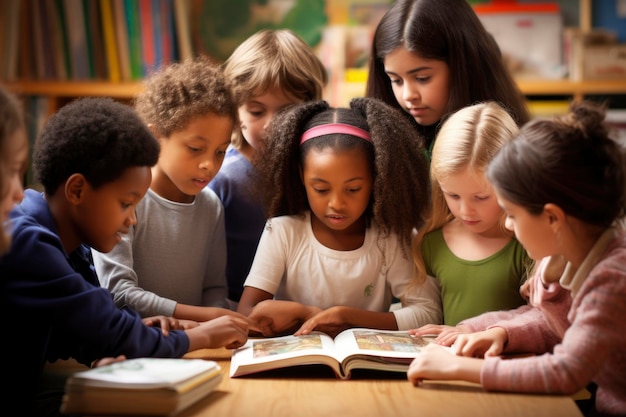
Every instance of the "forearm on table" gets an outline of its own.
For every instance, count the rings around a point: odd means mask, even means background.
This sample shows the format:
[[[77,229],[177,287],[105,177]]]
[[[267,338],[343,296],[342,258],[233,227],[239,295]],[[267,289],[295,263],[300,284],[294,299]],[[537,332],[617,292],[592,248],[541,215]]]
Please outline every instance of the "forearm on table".
[[[398,330],[398,325],[394,313],[390,312],[378,312],[343,306],[344,307],[339,307],[340,311],[340,315],[346,325],[353,327],[375,328],[385,330]]]

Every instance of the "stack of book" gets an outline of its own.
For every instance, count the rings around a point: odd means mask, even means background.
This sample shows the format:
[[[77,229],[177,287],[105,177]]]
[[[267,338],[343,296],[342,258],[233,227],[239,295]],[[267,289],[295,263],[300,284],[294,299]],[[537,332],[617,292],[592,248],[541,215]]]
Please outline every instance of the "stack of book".
[[[61,411],[65,414],[92,415],[147,415],[158,416],[175,414],[197,402],[212,392],[222,379],[221,369],[217,362],[199,359],[139,358],[124,361],[76,373],[67,378]]]

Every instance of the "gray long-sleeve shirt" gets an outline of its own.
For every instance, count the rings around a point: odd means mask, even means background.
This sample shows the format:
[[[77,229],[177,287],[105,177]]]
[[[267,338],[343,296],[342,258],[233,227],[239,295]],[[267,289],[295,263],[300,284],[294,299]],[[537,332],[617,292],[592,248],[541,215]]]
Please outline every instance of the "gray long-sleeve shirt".
[[[227,307],[225,274],[226,250],[223,206],[213,191],[205,188],[190,205],[165,200],[150,189],[136,208],[137,223],[115,248],[106,254],[92,250],[95,266],[101,285],[111,291],[118,306],[130,306],[142,316],[166,315],[172,316],[177,303],[202,306]]]

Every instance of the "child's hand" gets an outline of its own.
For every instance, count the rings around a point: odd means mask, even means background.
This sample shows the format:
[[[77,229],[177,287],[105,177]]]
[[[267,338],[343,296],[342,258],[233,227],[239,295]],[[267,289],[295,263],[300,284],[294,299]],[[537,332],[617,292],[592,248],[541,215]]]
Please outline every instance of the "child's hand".
[[[112,363],[119,362],[126,360],[126,356],[124,355],[120,355],[116,357],[106,357],[95,361],[92,366],[94,368],[107,365]]]
[[[504,329],[500,327],[494,327],[484,331],[462,335],[459,336],[454,344],[457,355],[478,357],[487,356],[496,356],[501,354],[508,339],[508,335]]]
[[[315,330],[316,330],[326,333],[332,337],[334,337],[339,333],[349,327],[348,321],[343,314],[344,309],[340,306],[335,306],[319,312],[306,320],[294,334],[295,335],[305,335],[310,333]]]
[[[214,348],[225,347],[228,349],[234,349],[242,346],[247,340],[248,336],[249,322],[247,319],[243,319],[229,315],[225,315],[212,320],[201,323],[196,327],[187,331],[190,336],[190,350],[194,350],[200,348]],[[200,333],[203,340],[202,346],[195,346],[195,342],[196,338],[192,336]]]
[[[455,343],[458,336],[462,334],[470,333],[470,330],[464,326],[453,326],[429,324],[416,329],[409,330],[409,334],[417,336],[438,335],[435,339],[435,343],[445,346],[450,346]]]
[[[261,331],[265,337],[292,333],[305,320],[319,310],[296,302],[270,299],[259,302],[253,309],[249,316],[252,321]]]
[[[446,351],[441,347],[435,344],[429,344],[423,348],[418,356],[411,363],[407,372],[407,377],[409,381],[416,385],[423,380],[431,379],[444,380],[464,380],[472,382],[480,382],[480,371],[483,361],[479,359],[455,356]]]
[[[155,316],[143,318],[142,321],[146,326],[153,327],[160,327],[164,336],[168,336],[169,330],[178,330],[185,329],[184,325],[185,326],[191,326],[193,322],[187,320],[181,321],[173,317],[160,315],[159,316]],[[181,322],[185,322],[182,325]]]

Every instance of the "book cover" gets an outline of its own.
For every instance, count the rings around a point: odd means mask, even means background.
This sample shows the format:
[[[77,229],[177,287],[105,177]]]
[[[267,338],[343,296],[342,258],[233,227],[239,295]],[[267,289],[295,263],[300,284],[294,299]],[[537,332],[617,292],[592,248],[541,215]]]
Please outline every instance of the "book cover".
[[[53,56],[55,71],[55,80],[68,80],[68,75],[67,54],[66,43],[64,39],[64,27],[61,15],[61,11],[57,5],[57,0],[44,0],[43,4],[44,4],[47,17],[49,19],[51,31],[51,37],[49,41],[51,42],[51,52]]]
[[[251,339],[243,346],[233,351],[230,370],[230,377],[237,377],[265,371],[302,365],[320,364],[330,366],[338,379],[350,379],[353,370],[362,369],[406,373],[411,362],[420,352],[422,347],[431,342],[431,339],[411,336],[405,331],[393,331],[357,328],[346,330],[338,334],[334,339],[322,332],[313,332],[309,335],[293,336],[294,335],[269,338]]]
[[[123,81],[129,81],[132,79],[130,57],[130,49],[128,33],[127,20],[124,0],[112,0],[114,27],[115,25],[115,36],[117,44],[118,57],[120,70],[120,76]]]
[[[100,0],[100,8],[102,17],[102,21],[104,40],[104,48],[106,55],[108,67],[109,78],[111,82],[119,82],[121,79],[119,57],[115,32],[115,26],[113,18],[113,3],[109,0]]]
[[[151,16],[152,22],[153,35],[154,47],[154,64],[152,68],[153,69],[160,66],[163,62],[163,29],[162,25],[163,19],[161,15],[162,11],[162,0],[152,0],[151,8],[152,18]]]
[[[21,4],[19,22],[19,42],[21,46],[18,57],[17,79],[30,80],[35,78],[36,76],[34,69],[35,65],[35,58],[34,54],[35,48],[33,36],[30,0],[23,0]]]
[[[161,10],[160,16],[161,18],[162,40],[162,60],[161,64],[168,64],[177,59],[177,51],[175,33],[174,13],[173,4],[173,0],[162,0],[160,4]]]
[[[153,19],[152,6],[152,0],[138,0],[139,2],[138,10],[139,14],[139,24],[141,44],[141,53],[143,69],[143,74],[148,75],[156,67],[156,49],[155,44]]]
[[[131,77],[133,80],[137,80],[143,77],[142,55],[141,30],[139,20],[139,6],[137,0],[124,0],[124,5],[126,13],[126,18],[128,34],[129,55],[130,57]]]
[[[85,14],[82,0],[62,0],[65,20],[65,27],[68,33],[68,44],[71,66],[71,74],[73,80],[87,80],[90,78],[89,55],[88,51],[85,18]]]
[[[45,44],[47,36],[47,28],[44,21],[45,15],[44,6],[43,2],[36,1],[32,3],[31,15],[32,21],[32,28],[33,32],[32,37],[34,48],[35,75],[37,80],[44,80],[50,77],[49,71],[53,66],[51,62],[46,62],[49,58],[48,45]]]
[[[4,66],[2,71],[0,71],[0,76],[6,80],[11,81],[17,79],[18,62],[19,28],[21,1],[2,2],[2,10],[0,10],[2,23],[5,33],[4,41],[0,41],[2,52],[0,52]]]
[[[102,15],[100,9],[100,0],[85,0],[84,4],[85,14],[85,21],[87,24],[87,40],[91,77],[92,79],[105,80],[109,78],[109,66],[106,57]]]
[[[113,363],[109,365],[75,373],[67,379],[61,410],[64,414],[122,414],[145,415],[172,415],[190,406],[213,391],[222,378],[221,368],[216,362],[198,359],[148,358],[139,358]]]
[[[192,42],[192,34],[190,20],[191,22],[191,12],[189,0],[173,0],[176,37],[178,55],[181,61],[192,58],[194,56]]]
[[[72,79],[71,68],[71,62],[68,32],[66,28],[67,23],[65,17],[64,9],[63,0],[53,0],[55,8],[55,15],[57,16],[60,28],[59,36],[63,51],[63,58],[66,76],[66,79]]]

